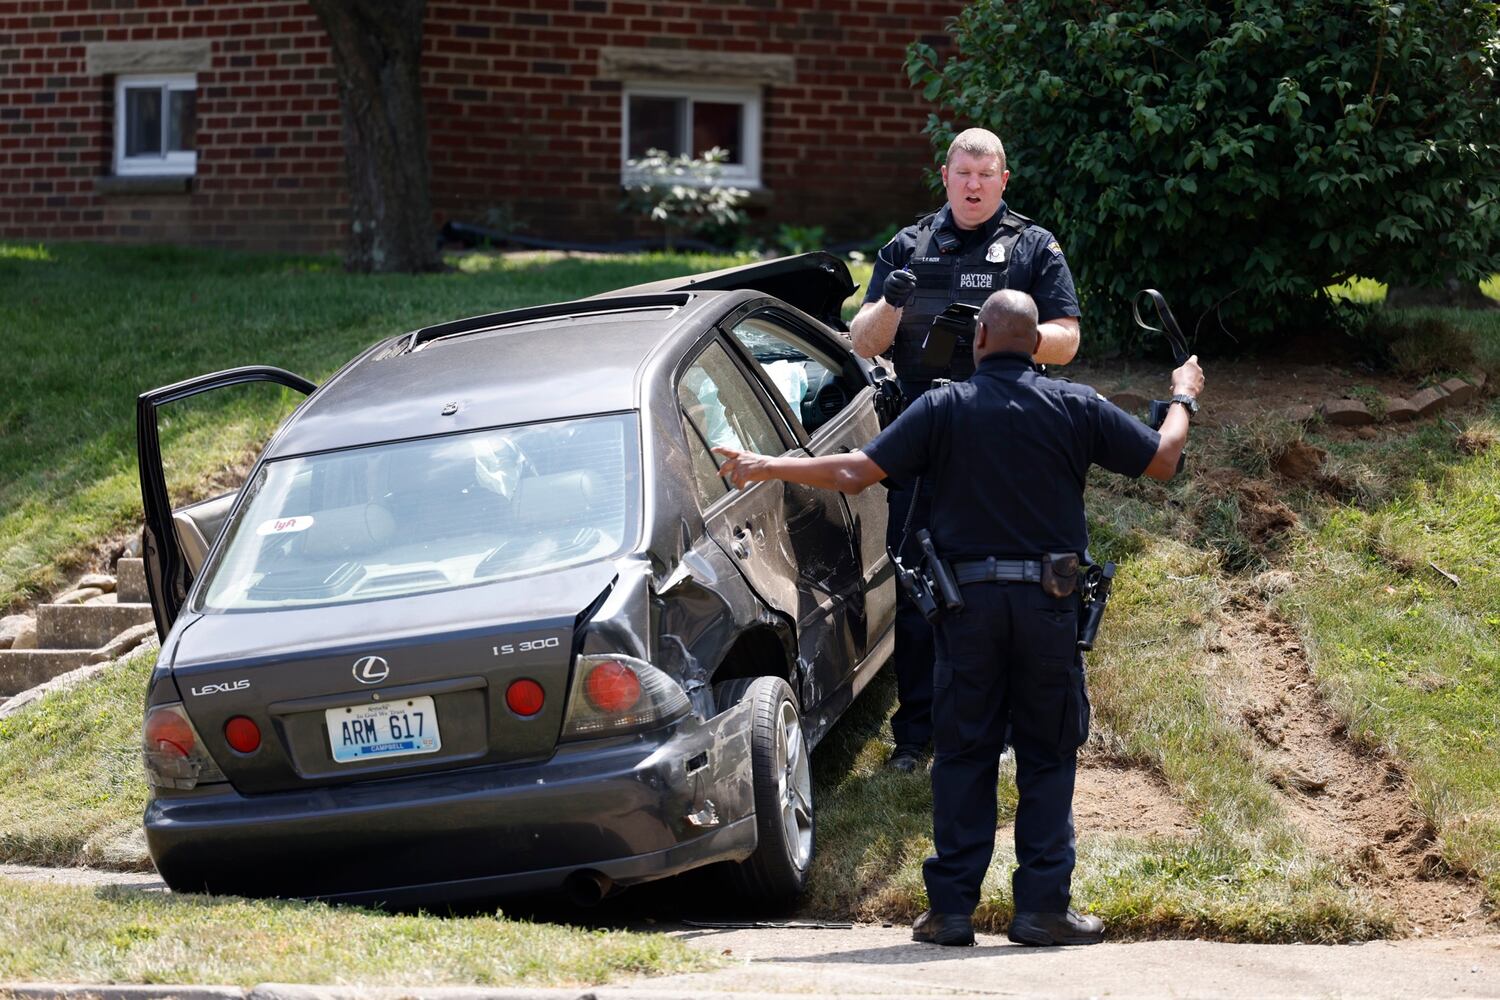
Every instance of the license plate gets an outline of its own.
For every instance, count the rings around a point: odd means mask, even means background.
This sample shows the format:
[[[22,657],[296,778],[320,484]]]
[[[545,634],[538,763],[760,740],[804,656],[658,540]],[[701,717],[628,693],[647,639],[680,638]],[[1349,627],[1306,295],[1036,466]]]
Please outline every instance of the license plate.
[[[334,760],[339,763],[436,752],[442,748],[433,697],[417,697],[401,700],[326,710],[325,718]]]

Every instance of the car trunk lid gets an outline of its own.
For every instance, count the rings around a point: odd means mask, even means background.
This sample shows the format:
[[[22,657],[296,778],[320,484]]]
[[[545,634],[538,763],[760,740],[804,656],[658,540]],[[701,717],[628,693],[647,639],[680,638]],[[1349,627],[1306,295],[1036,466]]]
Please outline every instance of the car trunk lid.
[[[709,272],[663,280],[608,292],[606,296],[657,294],[677,291],[750,289],[777,297],[835,329],[846,329],[841,316],[842,304],[858,288],[842,259],[823,251],[815,251]]]
[[[212,755],[238,790],[250,794],[464,766],[544,759],[552,753],[563,720],[579,618],[613,584],[613,563],[595,563],[540,575],[430,594],[281,611],[229,612],[198,615],[182,630],[172,666],[187,712]],[[261,748],[247,755],[231,750],[223,733],[227,722],[238,715],[250,718],[262,731]],[[544,694],[541,710],[523,716],[507,706],[507,688],[521,679],[535,682]]]

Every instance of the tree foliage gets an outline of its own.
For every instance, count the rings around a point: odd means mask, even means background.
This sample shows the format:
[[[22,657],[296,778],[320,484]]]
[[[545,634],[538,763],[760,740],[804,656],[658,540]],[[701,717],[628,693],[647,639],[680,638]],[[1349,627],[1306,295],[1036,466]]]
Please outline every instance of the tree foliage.
[[[932,48],[918,42],[907,51],[909,77],[944,112],[928,120],[934,144],[943,149],[958,128],[979,124],[1002,135],[1014,177],[1011,202],[1058,233],[1067,249],[1092,330],[1128,339],[1128,297],[1141,286],[1158,286],[1204,341],[1225,330],[1241,342],[1327,320],[1334,309],[1323,289],[1354,274],[1405,284],[1435,282],[1450,274],[1471,282],[1500,269],[1500,155],[1497,4],[1472,2],[1357,0],[1194,0],[1163,6],[1144,0],[975,0],[953,23],[958,52],[941,64]]]

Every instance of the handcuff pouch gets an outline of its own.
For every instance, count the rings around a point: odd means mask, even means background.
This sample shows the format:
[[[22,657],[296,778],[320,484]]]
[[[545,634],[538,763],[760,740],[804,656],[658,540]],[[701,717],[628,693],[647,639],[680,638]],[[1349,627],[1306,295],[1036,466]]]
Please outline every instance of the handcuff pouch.
[[[1064,598],[1073,594],[1078,588],[1079,555],[1073,552],[1045,553],[1042,560],[1041,589],[1048,595],[1055,598]]]

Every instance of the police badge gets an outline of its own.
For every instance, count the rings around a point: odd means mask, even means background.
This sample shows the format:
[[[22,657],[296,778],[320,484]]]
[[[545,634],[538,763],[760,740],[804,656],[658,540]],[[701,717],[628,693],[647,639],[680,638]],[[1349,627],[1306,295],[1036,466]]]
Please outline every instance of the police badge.
[[[989,246],[986,255],[986,261],[993,263],[1003,263],[1005,260],[1005,252],[1001,241],[998,240]]]

